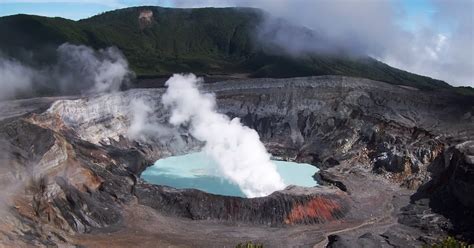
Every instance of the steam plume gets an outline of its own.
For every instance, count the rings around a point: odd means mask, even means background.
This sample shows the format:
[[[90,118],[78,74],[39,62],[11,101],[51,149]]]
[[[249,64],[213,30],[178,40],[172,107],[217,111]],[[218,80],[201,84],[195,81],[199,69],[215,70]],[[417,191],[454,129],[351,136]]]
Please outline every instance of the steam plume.
[[[137,98],[132,100],[129,107],[130,117],[131,119],[130,126],[127,132],[127,136],[135,140],[158,142],[164,145],[168,146],[168,148],[174,151],[182,151],[185,147],[185,143],[176,129],[165,125],[158,119],[152,115],[156,110],[149,106],[144,99]]]
[[[0,56],[0,100],[4,100],[13,98],[20,94],[28,93],[31,89],[34,75],[36,74],[36,71],[28,67],[23,65],[19,62],[15,60],[2,58]]]
[[[139,99],[133,99],[130,104],[131,120],[130,128],[128,130],[128,136],[132,138],[132,139],[145,140],[156,137],[163,138],[167,136],[171,136],[176,133],[176,130],[171,130],[171,128],[166,127],[157,120],[152,118],[151,115],[154,110],[150,106],[146,104],[145,100],[137,98]]]
[[[59,46],[56,50],[57,62],[52,65],[40,67],[36,68],[28,65],[27,60],[22,62],[3,56],[0,51],[0,94],[0,100],[4,100],[13,99],[19,97],[28,97],[38,95],[42,95],[37,91],[45,91],[54,93],[73,94],[88,94],[106,92],[111,92],[119,90],[123,83],[127,83],[133,74],[129,69],[128,64],[124,56],[117,48],[111,47],[96,51],[89,47],[81,45],[74,45],[66,43]]]
[[[175,74],[166,82],[167,90],[162,99],[163,104],[171,110],[170,124],[177,126],[189,125],[190,133],[198,140],[205,142],[203,151],[218,163],[219,171],[224,177],[237,184],[248,197],[258,197],[267,195],[273,192],[284,188],[284,184],[263,144],[259,141],[259,136],[256,131],[241,124],[238,118],[230,119],[225,115],[215,111],[215,98],[212,94],[199,92],[197,84],[202,81],[192,74],[185,75]]]
[[[79,91],[81,90],[87,93],[110,92],[119,90],[123,82],[128,79],[131,73],[128,67],[128,64],[125,58],[117,48],[111,47],[96,51],[89,47],[82,45],[74,45],[66,43],[58,47],[57,51],[58,55],[58,63],[55,70],[56,70],[62,91],[68,92],[72,90]]]
[[[130,107],[130,111],[132,115],[131,124],[128,130],[128,134],[131,138],[136,139],[145,139],[156,132],[155,125],[150,124],[148,120],[148,116],[152,110],[142,99],[136,99],[131,102]]]

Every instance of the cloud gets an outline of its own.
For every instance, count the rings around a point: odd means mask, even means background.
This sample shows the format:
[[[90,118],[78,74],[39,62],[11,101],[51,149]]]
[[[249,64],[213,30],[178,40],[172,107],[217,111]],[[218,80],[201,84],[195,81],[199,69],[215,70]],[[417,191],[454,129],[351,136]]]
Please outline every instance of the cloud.
[[[270,159],[270,155],[261,142],[258,133],[254,130],[243,125],[238,118],[230,119],[225,115],[217,112],[215,108],[215,96],[209,93],[201,93],[198,88],[198,84],[202,81],[192,74],[185,75],[175,74],[166,82],[167,90],[162,97],[162,102],[171,112],[170,123],[178,127],[183,126],[189,127],[190,134],[198,140],[206,143],[202,150],[217,163],[220,174],[240,187],[242,191],[249,197],[265,196],[277,190],[282,190],[285,186],[282,179]]]
[[[260,30],[264,37],[291,53],[324,52],[342,51],[372,56],[393,66],[416,73],[441,79],[455,85],[467,85],[474,86],[474,1],[466,0],[447,1],[439,0],[433,0],[429,2],[433,6],[434,12],[430,8],[431,21],[425,21],[418,23],[419,27],[415,29],[408,29],[400,25],[400,21],[408,17],[402,2],[394,1],[357,1],[351,0],[343,1],[337,0],[333,1],[325,0],[318,1],[298,0],[257,0],[253,1],[243,0],[226,0],[218,1],[208,0],[192,1],[176,0],[172,2],[177,7],[203,7],[210,6],[219,7],[232,6],[260,8],[271,14],[272,18],[267,18]],[[281,25],[277,18],[283,18],[293,24],[303,26],[312,30],[315,35],[311,35],[295,32],[291,25]],[[269,37],[269,31],[273,32],[274,37]],[[446,27],[444,31],[441,27]]]
[[[271,46],[279,45],[278,50],[297,55],[312,52],[346,52],[371,56],[393,66],[412,72],[444,80],[455,85],[467,85],[474,86],[474,0],[427,0],[426,5],[429,9],[416,10],[423,17],[415,18],[420,15],[406,12],[406,1],[390,1],[320,0],[316,1],[306,0],[169,0],[162,1],[156,0],[125,1],[113,0],[100,1],[94,0],[86,0],[86,4],[100,4],[115,8],[143,5],[157,5],[177,7],[227,7],[232,6],[261,8],[274,17],[267,19],[260,28],[260,36],[272,41]],[[6,0],[6,2],[44,3],[85,2],[76,0]],[[315,35],[297,32],[288,25],[284,25],[276,18],[283,18],[296,26],[303,26],[312,30]]]

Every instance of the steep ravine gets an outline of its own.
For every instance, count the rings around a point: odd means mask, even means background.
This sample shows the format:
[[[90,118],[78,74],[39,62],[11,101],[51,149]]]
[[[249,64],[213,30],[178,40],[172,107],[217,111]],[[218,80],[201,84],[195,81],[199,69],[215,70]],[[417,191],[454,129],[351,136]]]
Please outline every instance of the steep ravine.
[[[200,145],[182,129],[175,130],[182,143],[175,145],[176,136],[153,134],[134,141],[127,132],[134,112],[130,107],[134,99],[141,99],[152,107],[151,123],[160,123],[165,126],[168,114],[159,103],[164,89],[137,89],[111,94],[67,100],[63,99],[29,100],[8,103],[11,108],[0,122],[0,138],[3,151],[0,161],[2,166],[1,185],[12,185],[12,180],[22,182],[7,188],[1,198],[1,210],[6,217],[0,222],[0,234],[5,245],[17,244],[51,246],[62,244],[105,245],[125,246],[136,243],[152,247],[157,245],[185,247],[210,245],[219,247],[232,245],[247,240],[257,240],[271,247],[312,246],[329,238],[328,246],[368,242],[386,245],[396,243],[405,247],[429,243],[449,232],[463,239],[473,240],[471,221],[473,202],[471,195],[474,183],[473,162],[474,148],[474,99],[441,92],[426,92],[363,79],[343,77],[315,77],[287,79],[255,79],[243,81],[229,81],[205,85],[203,89],[216,93],[218,110],[232,117],[240,117],[242,122],[258,131],[267,148],[273,155],[286,159],[312,163],[322,169],[320,177],[325,186],[308,189],[293,187],[262,198],[246,199],[213,195],[195,190],[182,190],[147,184],[139,178],[140,173],[157,159],[198,149]],[[39,101],[43,102],[38,108],[32,107]]]

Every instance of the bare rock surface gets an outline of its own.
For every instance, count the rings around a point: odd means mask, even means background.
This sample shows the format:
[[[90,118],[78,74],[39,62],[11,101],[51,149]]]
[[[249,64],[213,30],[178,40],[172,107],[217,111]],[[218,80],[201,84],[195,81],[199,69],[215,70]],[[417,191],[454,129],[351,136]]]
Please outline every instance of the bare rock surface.
[[[249,199],[214,195],[196,190],[179,190],[164,186],[150,185],[139,178],[144,169],[159,158],[196,150],[202,145],[191,137],[185,129],[172,129],[166,124],[169,114],[159,101],[165,89],[135,89],[123,92],[86,97],[42,98],[0,103],[0,183],[4,189],[0,197],[0,246],[43,246],[127,247],[139,244],[143,247],[233,247],[238,243],[250,240],[272,247],[416,247],[434,242],[448,234],[473,242],[474,144],[474,99],[445,92],[426,92],[359,78],[329,76],[291,79],[253,79],[203,84],[203,90],[216,94],[218,111],[240,119],[245,124],[257,130],[269,151],[278,158],[312,164],[322,169],[319,178],[321,186],[312,188],[291,187],[265,197]],[[138,98],[153,107],[149,121],[167,128],[177,135],[149,135],[145,138],[131,137],[128,130],[133,119],[133,103]],[[174,144],[178,135],[181,143]]]

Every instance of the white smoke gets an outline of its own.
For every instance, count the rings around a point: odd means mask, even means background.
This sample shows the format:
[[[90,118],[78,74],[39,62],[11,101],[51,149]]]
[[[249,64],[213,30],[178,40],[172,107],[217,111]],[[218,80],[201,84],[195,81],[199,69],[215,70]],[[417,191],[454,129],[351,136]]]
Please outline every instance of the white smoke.
[[[161,138],[175,135],[176,132],[177,131],[163,125],[157,120],[152,118],[152,113],[155,112],[150,106],[146,104],[145,100],[141,99],[133,99],[130,104],[129,109],[131,116],[131,122],[130,126],[128,130],[128,136],[133,139],[144,140],[151,138],[157,137]]]
[[[184,141],[176,128],[172,128],[161,123],[153,114],[156,110],[149,106],[144,99],[137,98],[132,100],[129,106],[130,120],[130,126],[127,131],[128,137],[135,140],[156,142],[160,142],[162,144],[175,151],[180,151],[184,150],[186,146]]]
[[[205,142],[203,149],[205,153],[217,162],[219,171],[227,179],[239,185],[243,193],[249,197],[256,197],[265,196],[277,190],[282,190],[285,186],[282,179],[270,159],[270,155],[262,144],[256,131],[241,124],[239,118],[229,119],[226,115],[216,112],[214,95],[207,93],[200,93],[197,85],[201,80],[192,74],[185,75],[175,74],[166,82],[167,90],[162,98],[162,102],[166,107],[171,109],[170,123],[176,126],[189,125],[190,133],[198,140]]]
[[[0,53],[0,100],[6,100],[21,97],[28,97],[39,95],[36,91],[40,91],[45,90],[56,93],[71,94],[88,94],[118,91],[123,84],[128,82],[133,77],[133,73],[129,69],[127,61],[121,52],[115,47],[111,47],[97,51],[87,46],[66,43],[59,46],[56,50],[57,62],[47,66],[37,67],[33,67],[26,63],[6,57]]]
[[[36,71],[29,67],[23,65],[19,62],[11,59],[7,59],[0,57],[0,100],[3,100],[15,98],[18,94],[25,94],[30,92],[32,87],[33,79],[36,73]]]
[[[128,136],[134,139],[145,139],[149,136],[155,133],[156,131],[155,125],[154,125],[148,121],[148,116],[152,111],[151,107],[150,107],[141,99],[133,99],[130,105],[130,112],[132,116],[131,120],[131,124],[128,130]]]
[[[86,93],[90,93],[111,92],[119,90],[123,82],[128,79],[131,73],[128,67],[128,63],[122,53],[116,47],[111,47],[96,51],[89,47],[82,45],[76,45],[65,43],[58,47],[57,51],[58,55],[58,62],[56,70],[62,91],[66,92],[72,89],[82,90]]]

